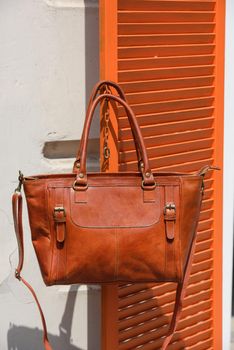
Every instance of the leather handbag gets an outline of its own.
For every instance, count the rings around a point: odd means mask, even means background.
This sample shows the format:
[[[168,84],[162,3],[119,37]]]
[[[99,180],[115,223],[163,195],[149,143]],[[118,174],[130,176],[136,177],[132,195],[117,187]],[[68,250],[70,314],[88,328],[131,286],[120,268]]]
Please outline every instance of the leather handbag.
[[[179,319],[194,252],[196,233],[204,189],[204,176],[207,171],[218,167],[206,166],[196,173],[186,173],[152,172],[143,138],[135,116],[121,88],[113,82],[105,81],[95,86],[89,103],[79,150],[72,173],[44,175],[24,176],[20,174],[18,187],[13,195],[13,213],[19,249],[19,262],[15,275],[29,288],[35,299],[41,314],[44,331],[44,346],[47,350],[51,349],[48,338],[45,320],[40,305],[33,289],[21,276],[24,254],[22,216],[22,206],[21,185],[23,185],[27,206],[33,244],[45,285],[89,283],[105,284],[110,283],[177,282],[177,288],[175,306],[167,336],[163,338],[162,350],[166,349],[174,333]],[[87,147],[89,132],[95,108],[103,101],[117,103],[123,107],[129,120],[137,150],[139,170],[135,172],[97,173],[89,173],[86,169]],[[113,88],[117,94],[112,93]]]

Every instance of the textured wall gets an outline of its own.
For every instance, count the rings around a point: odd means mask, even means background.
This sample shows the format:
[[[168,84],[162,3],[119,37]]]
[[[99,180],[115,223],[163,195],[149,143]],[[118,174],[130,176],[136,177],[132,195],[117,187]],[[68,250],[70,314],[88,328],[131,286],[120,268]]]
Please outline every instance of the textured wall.
[[[80,138],[83,123],[85,107],[92,84],[98,80],[98,12],[97,1],[65,0],[18,0],[0,1],[0,83],[1,89],[0,100],[1,120],[0,135],[0,162],[1,166],[0,179],[0,308],[0,349],[25,350],[42,349],[41,338],[41,322],[32,298],[14,277],[14,270],[17,260],[16,242],[13,230],[10,196],[15,187],[18,169],[29,175],[35,173],[65,171],[71,168],[73,159],[69,158],[58,159],[53,153],[53,147],[46,153],[51,152],[51,157],[45,158],[43,152],[45,142],[59,141],[60,145],[62,141],[70,140],[74,141]],[[80,349],[99,350],[99,318],[100,304],[98,287],[74,286],[72,288],[60,286],[46,288],[43,283],[31,243],[26,210],[24,205],[24,218],[26,251],[24,276],[35,288],[42,303],[48,322],[48,328],[55,350]],[[98,123],[97,120],[92,132],[93,137],[98,136]],[[70,157],[74,156],[72,149]]]

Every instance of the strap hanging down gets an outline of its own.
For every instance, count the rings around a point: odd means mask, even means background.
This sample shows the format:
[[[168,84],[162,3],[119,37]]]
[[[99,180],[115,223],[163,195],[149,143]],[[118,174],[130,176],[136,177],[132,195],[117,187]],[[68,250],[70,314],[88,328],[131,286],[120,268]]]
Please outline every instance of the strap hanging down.
[[[12,208],[13,212],[14,226],[18,244],[19,258],[18,266],[15,271],[15,276],[18,280],[23,282],[23,283],[28,289],[32,295],[38,307],[41,318],[43,330],[44,336],[43,334],[43,338],[44,346],[45,350],[53,350],[49,342],[48,337],[47,328],[45,318],[42,309],[35,292],[31,285],[21,276],[21,271],[23,267],[24,257],[24,247],[23,236],[22,213],[22,197],[21,193],[16,191],[12,197]]]
[[[174,309],[171,321],[168,332],[164,340],[161,350],[166,350],[174,334],[181,315],[182,310],[182,306],[183,300],[185,296],[186,289],[191,271],[192,267],[192,264],[195,251],[196,241],[196,234],[194,234],[194,235],[190,251],[189,256],[187,263],[183,280],[181,283],[178,283],[176,291],[176,297]]]
[[[24,257],[23,227],[22,222],[22,196],[19,191],[15,191],[12,197],[12,205],[14,224],[15,232],[18,244],[19,258],[18,265],[15,271],[15,277],[25,285],[31,293],[38,307],[41,318],[43,330],[43,334],[44,350],[53,350],[49,342],[48,337],[47,328],[45,318],[42,309],[35,292],[31,285],[21,276],[21,271],[23,267]],[[166,350],[172,338],[178,323],[181,314],[182,308],[182,302],[185,294],[186,288],[191,270],[193,257],[194,256],[196,239],[196,234],[195,234],[191,245],[190,252],[186,267],[184,278],[182,282],[178,284],[176,294],[176,298],[175,305],[172,317],[167,336],[165,338],[161,350]]]

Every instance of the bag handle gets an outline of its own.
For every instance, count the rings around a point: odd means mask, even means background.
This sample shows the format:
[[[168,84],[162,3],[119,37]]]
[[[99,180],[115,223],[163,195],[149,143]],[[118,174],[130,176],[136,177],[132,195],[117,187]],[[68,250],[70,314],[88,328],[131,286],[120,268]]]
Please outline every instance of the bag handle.
[[[73,187],[76,190],[83,190],[87,189],[86,159],[87,155],[87,146],[91,123],[92,121],[94,112],[96,107],[101,101],[105,99],[109,100],[113,100],[117,102],[123,106],[127,114],[133,134],[134,139],[138,146],[141,156],[141,165],[140,170],[143,178],[142,185],[144,189],[151,189],[155,187],[155,181],[151,170],[149,164],[149,162],[144,142],[140,129],[133,111],[129,105],[125,101],[118,97],[114,95],[106,94],[102,94],[95,99],[90,109],[87,114],[83,132],[84,138],[84,142],[80,151],[80,166],[77,171],[77,175]]]
[[[91,94],[90,101],[91,103],[96,97],[99,90],[100,92],[102,87],[104,87],[104,89],[106,84],[106,92],[109,88],[109,87],[113,87],[116,91],[118,93],[119,97],[126,101],[126,97],[124,92],[122,88],[116,83],[110,80],[101,80],[103,81],[99,81],[94,87]]]
[[[110,87],[114,88],[117,93],[118,93],[119,97],[123,99],[126,103],[127,101],[126,96],[122,88],[116,83],[112,81],[108,80],[105,80],[98,82],[94,87],[92,91],[88,106],[85,121],[86,124],[86,119],[89,111],[93,102],[97,95],[98,91],[102,94],[104,93],[112,94]],[[73,166],[73,173],[77,173],[77,169],[81,168],[80,167],[80,152],[83,146],[84,142],[84,128],[83,130],[79,148],[77,154],[76,159]],[[137,153],[137,157],[139,161],[138,165],[140,168],[141,164],[141,159],[140,159],[138,146],[135,141],[136,137],[134,135],[134,140]],[[102,93],[102,88],[105,89]]]
[[[112,94],[110,87],[114,88],[117,93],[118,93],[119,97],[125,101],[126,101],[126,97],[124,92],[122,88],[116,83],[112,81],[108,80],[102,80],[97,83],[93,88],[89,101],[87,109],[86,117],[87,119],[88,112],[89,112],[93,102],[97,96],[98,92],[102,93],[101,91],[103,87],[104,93]],[[80,166],[80,151],[83,147],[84,141],[84,130],[83,128],[79,149],[77,153],[73,168],[73,172],[77,173],[77,168],[81,167]],[[86,118],[85,121],[86,123]]]

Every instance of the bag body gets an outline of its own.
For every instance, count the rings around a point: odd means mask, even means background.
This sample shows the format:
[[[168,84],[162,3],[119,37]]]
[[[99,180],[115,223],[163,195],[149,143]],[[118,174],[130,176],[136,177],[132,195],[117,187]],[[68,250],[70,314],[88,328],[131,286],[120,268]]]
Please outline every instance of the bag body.
[[[93,173],[87,174],[88,184],[87,190],[77,190],[72,187],[77,174],[59,175],[45,175],[24,179],[24,185],[33,243],[44,280],[47,285],[58,284],[91,283],[136,282],[182,281],[184,269],[195,233],[200,211],[202,176],[196,175],[154,174],[156,186],[150,190],[142,188],[142,176],[138,173]]]

